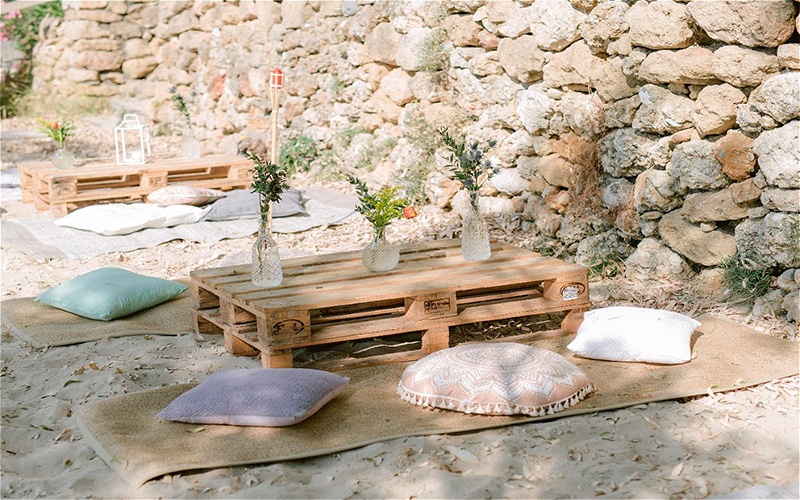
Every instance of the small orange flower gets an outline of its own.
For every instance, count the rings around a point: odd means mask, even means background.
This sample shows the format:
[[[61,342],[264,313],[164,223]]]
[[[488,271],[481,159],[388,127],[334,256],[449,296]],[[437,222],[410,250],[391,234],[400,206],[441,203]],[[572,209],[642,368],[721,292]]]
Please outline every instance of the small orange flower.
[[[410,219],[413,218],[417,216],[417,213],[412,205],[407,207],[403,209],[403,214],[406,218]]]
[[[58,122],[51,122],[50,125],[51,128],[58,130],[60,129],[60,124],[59,126]]]

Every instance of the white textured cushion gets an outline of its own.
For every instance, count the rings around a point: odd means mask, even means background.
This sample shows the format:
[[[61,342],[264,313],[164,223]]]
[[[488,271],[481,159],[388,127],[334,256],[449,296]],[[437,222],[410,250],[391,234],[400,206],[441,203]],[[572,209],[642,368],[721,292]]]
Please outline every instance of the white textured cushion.
[[[186,205],[201,206],[225,197],[227,194],[221,191],[212,189],[181,185],[174,185],[161,188],[151,193],[147,197],[147,201],[161,206],[178,205]]]
[[[691,357],[690,341],[693,332],[701,323],[683,314],[664,310],[618,306],[594,310],[587,312],[574,340],[568,345],[568,349],[581,356],[588,358],[616,361],[647,362],[665,364],[678,364],[690,361]]]
[[[398,389],[401,398],[413,404],[470,413],[493,415],[526,414],[536,416],[542,416],[563,410],[575,404],[592,390],[589,378],[577,367],[558,354],[544,349],[516,343],[488,343],[463,345],[435,352],[410,365],[403,373]]]
[[[180,395],[158,414],[159,418],[181,422],[273,427],[294,425],[313,415],[329,401],[342,392],[350,379],[329,372],[307,369],[269,369],[232,369],[213,374],[198,386]]]
[[[169,227],[180,224],[197,222],[206,214],[209,209],[185,205],[179,205],[164,207],[141,203],[133,204],[114,204],[92,205],[80,209],[54,221],[55,225],[94,232],[105,236],[122,235],[129,234],[142,229]]]

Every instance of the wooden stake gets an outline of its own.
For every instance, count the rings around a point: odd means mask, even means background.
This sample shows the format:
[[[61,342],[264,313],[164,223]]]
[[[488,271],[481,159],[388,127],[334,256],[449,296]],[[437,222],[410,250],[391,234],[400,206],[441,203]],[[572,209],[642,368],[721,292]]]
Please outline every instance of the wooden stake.
[[[278,86],[272,84],[272,80],[274,80],[274,76],[271,77],[270,93],[272,109],[272,120],[271,143],[271,161],[273,164],[277,164],[277,140],[278,118],[278,111],[280,99],[280,91],[282,87],[282,75]],[[269,200],[268,228],[271,234],[272,228],[273,202]],[[280,71],[277,67],[275,71]]]

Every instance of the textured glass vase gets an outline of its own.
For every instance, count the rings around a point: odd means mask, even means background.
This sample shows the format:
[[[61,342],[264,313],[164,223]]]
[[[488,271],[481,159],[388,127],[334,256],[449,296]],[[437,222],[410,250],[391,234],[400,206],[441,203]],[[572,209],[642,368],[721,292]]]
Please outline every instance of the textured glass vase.
[[[252,271],[251,280],[254,285],[265,288],[277,286],[281,284],[283,277],[278,245],[272,236],[270,228],[267,220],[262,220],[259,226],[258,236],[253,246],[252,255]]]
[[[196,138],[190,123],[188,119],[183,121],[182,136],[182,144],[181,149],[183,158],[201,158],[201,149],[199,141]]]
[[[51,159],[53,166],[58,169],[66,169],[74,167],[75,159],[73,153],[66,149],[62,147],[57,149],[53,155]]]
[[[484,219],[480,216],[478,193],[470,191],[468,211],[462,222],[461,247],[461,252],[464,259],[470,261],[479,261],[489,259],[491,254],[489,238],[488,226]]]
[[[399,261],[399,249],[387,241],[385,235],[385,227],[375,227],[375,236],[373,240],[364,250],[362,254],[362,261],[367,268],[375,272],[386,272],[396,267]]]

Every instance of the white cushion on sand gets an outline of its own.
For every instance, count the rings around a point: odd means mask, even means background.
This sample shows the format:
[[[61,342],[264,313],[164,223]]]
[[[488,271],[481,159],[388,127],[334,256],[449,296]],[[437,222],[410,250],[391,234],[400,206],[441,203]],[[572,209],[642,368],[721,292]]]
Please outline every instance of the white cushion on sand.
[[[161,228],[199,221],[209,209],[185,205],[173,205],[166,207],[160,207],[152,204],[136,203],[134,204],[107,204],[87,206],[54,221],[55,225],[94,232],[106,236],[129,234],[145,228]]]
[[[690,361],[691,357],[690,343],[692,334],[701,323],[683,314],[665,310],[618,306],[594,310],[587,312],[575,338],[567,347],[576,354],[588,358],[616,361],[647,362],[665,364],[678,364]]]

